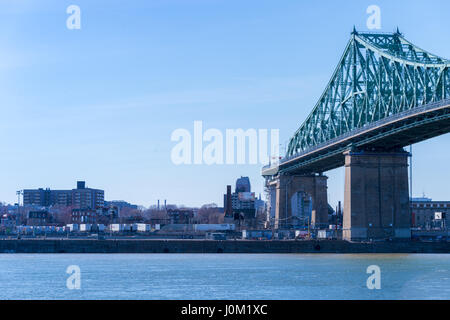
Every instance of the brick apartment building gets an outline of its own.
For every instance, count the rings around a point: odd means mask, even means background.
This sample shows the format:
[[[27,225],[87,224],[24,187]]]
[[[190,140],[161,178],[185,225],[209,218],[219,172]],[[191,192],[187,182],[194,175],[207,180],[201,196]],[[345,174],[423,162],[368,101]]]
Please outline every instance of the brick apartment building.
[[[91,209],[95,210],[104,207],[104,190],[90,188],[86,188],[84,181],[77,181],[77,189],[67,190],[51,190],[50,188],[26,189],[23,192],[23,202],[24,206],[31,206],[31,205],[44,207],[48,207],[56,205],[67,206],[72,206],[75,208]]]

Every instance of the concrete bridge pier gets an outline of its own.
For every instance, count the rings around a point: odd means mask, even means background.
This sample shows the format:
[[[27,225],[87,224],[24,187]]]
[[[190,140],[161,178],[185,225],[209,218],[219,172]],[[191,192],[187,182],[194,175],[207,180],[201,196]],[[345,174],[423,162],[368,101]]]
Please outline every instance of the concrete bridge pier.
[[[275,229],[282,229],[291,227],[294,223],[293,213],[295,214],[296,207],[294,208],[299,193],[303,193],[310,197],[312,206],[311,220],[310,222],[312,227],[321,227],[327,225],[328,219],[327,183],[328,177],[321,175],[279,175],[272,186],[275,187],[276,192],[275,217]]]
[[[402,149],[394,152],[359,152],[349,151],[345,152],[345,184],[343,228],[343,239],[350,240],[382,239],[391,238],[411,238],[410,228],[411,224],[409,208],[408,173],[408,153]]]

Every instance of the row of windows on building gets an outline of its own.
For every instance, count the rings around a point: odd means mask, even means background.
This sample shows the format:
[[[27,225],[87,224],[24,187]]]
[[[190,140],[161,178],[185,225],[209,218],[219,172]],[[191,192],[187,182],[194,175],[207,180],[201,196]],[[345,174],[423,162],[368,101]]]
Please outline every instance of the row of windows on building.
[[[25,206],[29,205],[33,205],[45,207],[48,207],[56,205],[67,206],[73,206],[79,208],[83,208],[98,209],[104,207],[104,191],[99,189],[86,188],[84,181],[77,181],[77,189],[67,190],[55,190],[39,188],[40,189],[25,189],[23,192],[23,203]]]
[[[450,202],[448,203],[412,203],[411,206],[413,208],[450,208]]]

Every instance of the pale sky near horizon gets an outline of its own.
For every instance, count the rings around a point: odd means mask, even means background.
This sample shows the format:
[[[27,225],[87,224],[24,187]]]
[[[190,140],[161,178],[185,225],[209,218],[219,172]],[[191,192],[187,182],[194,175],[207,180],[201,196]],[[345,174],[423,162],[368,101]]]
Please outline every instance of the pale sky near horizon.
[[[450,1],[347,1],[300,1],[174,0],[122,1],[55,0],[51,1],[0,0],[0,135],[2,144],[0,159],[0,201],[16,203],[16,189],[47,187],[54,189],[72,189],[78,180],[85,180],[88,187],[105,189],[106,200],[119,199],[146,206],[155,204],[157,200],[192,206],[215,202],[221,207],[227,183],[233,185],[239,176],[250,176],[253,192],[262,193],[264,181],[260,174],[261,165],[174,165],[171,161],[171,150],[176,143],[169,140],[174,129],[185,128],[193,133],[194,120],[201,120],[205,129],[280,129],[280,143],[284,145],[310,112],[327,84],[350,37],[353,26],[366,32],[367,6],[374,4],[381,8],[382,31],[391,32],[398,26],[408,40],[437,55],[450,58]],[[449,186],[450,138],[449,134],[413,146],[413,196],[425,195],[437,200],[450,200]],[[329,172],[329,198],[332,205],[343,199],[344,172],[341,168]],[[81,7],[81,30],[68,30],[66,8],[72,3]]]

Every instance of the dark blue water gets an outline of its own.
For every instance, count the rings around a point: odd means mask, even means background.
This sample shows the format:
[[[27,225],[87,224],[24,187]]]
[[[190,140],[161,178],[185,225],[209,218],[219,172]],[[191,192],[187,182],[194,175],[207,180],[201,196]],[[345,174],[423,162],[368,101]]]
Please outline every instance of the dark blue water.
[[[320,255],[294,254],[287,255],[267,254],[262,255],[242,254],[0,254],[0,299],[276,299],[450,299],[450,255],[409,255],[389,254],[343,255],[324,254]],[[381,270],[381,290],[368,290],[366,282],[369,275],[366,271],[369,265],[378,265]],[[67,289],[66,280],[70,275],[65,272],[69,265],[78,265],[81,272],[80,281],[81,289]]]

